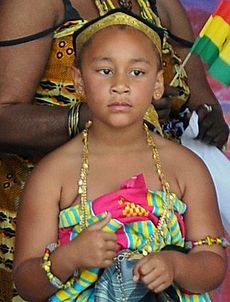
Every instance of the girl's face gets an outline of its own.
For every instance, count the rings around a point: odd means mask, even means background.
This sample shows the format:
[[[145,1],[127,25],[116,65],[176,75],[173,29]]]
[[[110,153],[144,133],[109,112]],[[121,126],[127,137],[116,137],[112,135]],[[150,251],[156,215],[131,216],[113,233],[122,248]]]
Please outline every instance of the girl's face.
[[[162,71],[159,71],[159,58],[153,45],[150,39],[141,32],[129,27],[121,28],[117,26],[113,26],[102,30],[94,35],[92,39],[83,51],[81,65],[81,71],[75,68],[75,84],[76,90],[80,84],[84,89],[88,105],[92,113],[93,121],[99,121],[114,127],[124,127],[132,124],[138,121],[142,123],[144,114],[151,103],[153,99],[158,99],[162,96],[164,87]]]

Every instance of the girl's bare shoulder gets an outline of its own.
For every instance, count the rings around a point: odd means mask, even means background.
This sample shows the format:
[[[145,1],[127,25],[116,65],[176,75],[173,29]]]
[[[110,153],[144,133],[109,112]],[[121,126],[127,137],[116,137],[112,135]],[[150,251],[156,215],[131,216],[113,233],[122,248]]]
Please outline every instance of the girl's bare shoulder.
[[[51,174],[55,176],[55,178],[59,178],[61,179],[67,177],[64,175],[68,175],[70,171],[80,169],[81,162],[82,144],[81,138],[80,136],[71,140],[60,147],[49,153],[37,164],[35,168],[33,173],[40,173],[49,175]]]
[[[172,171],[178,179],[184,179],[194,177],[200,177],[208,174],[207,168],[204,163],[202,159],[193,152],[180,144],[158,136],[154,137],[159,153],[161,162],[163,167],[168,171]],[[183,177],[180,176],[183,175]]]
[[[157,148],[161,154],[161,155],[170,157],[173,155],[174,155],[178,154],[177,158],[179,155],[183,155],[182,161],[185,156],[185,158],[189,157],[193,157],[197,158],[197,156],[187,148],[182,145],[178,142],[174,141],[170,139],[164,138],[157,134],[153,133],[153,139],[157,147]]]

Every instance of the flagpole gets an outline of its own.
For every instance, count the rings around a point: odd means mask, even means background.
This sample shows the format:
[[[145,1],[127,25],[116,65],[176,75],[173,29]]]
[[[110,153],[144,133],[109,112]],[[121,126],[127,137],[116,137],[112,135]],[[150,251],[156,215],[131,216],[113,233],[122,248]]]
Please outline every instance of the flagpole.
[[[169,85],[172,86],[180,73],[181,73],[183,67],[184,68],[185,66],[192,54],[190,51],[185,58],[183,62],[180,66],[171,82],[170,83]]]

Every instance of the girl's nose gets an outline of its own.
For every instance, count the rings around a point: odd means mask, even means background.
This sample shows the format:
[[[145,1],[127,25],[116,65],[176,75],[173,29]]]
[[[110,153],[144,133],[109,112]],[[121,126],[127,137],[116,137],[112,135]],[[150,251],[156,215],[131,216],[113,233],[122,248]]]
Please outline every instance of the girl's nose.
[[[128,76],[118,75],[114,78],[114,81],[111,87],[111,92],[117,94],[126,94],[130,92],[130,89],[127,77]]]

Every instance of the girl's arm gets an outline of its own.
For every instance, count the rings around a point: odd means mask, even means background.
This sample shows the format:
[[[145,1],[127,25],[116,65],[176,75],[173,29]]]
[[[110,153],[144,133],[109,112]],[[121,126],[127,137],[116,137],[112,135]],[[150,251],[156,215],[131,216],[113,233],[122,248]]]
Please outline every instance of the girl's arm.
[[[210,246],[206,245],[201,245],[194,248],[187,254],[182,253],[178,251],[166,250],[156,253],[151,253],[139,261],[134,270],[134,281],[142,280],[148,288],[158,293],[164,290],[173,283],[184,289],[193,293],[201,293],[209,291],[217,287],[223,281],[226,268],[226,257],[224,248],[216,244]],[[167,171],[176,171],[177,175],[176,179],[177,184],[173,191],[181,193],[180,199],[187,204],[187,209],[184,217],[186,234],[186,240],[191,240],[195,241],[204,239],[208,236],[215,238],[219,238],[223,236],[223,229],[219,215],[214,188],[209,174],[205,166],[197,156],[188,150],[184,150],[178,145],[174,150],[170,149],[169,157],[174,159],[173,163],[170,163],[170,158],[168,158]],[[180,152],[179,148],[183,151]]]
[[[58,228],[60,208],[66,208],[77,202],[77,179],[80,168],[80,164],[79,153],[75,152],[77,148],[76,141],[77,137],[67,144],[43,158],[33,171],[27,182],[19,209],[17,217],[16,246],[14,264],[14,279],[18,292],[25,300],[32,301],[43,301],[56,292],[58,289],[49,282],[47,275],[42,267],[42,260],[46,247],[52,243],[57,243],[58,239]],[[103,227],[110,221],[110,215],[105,215],[105,218],[90,226],[82,232],[73,240],[57,247],[50,255],[51,265],[51,271],[64,285],[72,277],[75,271],[82,267],[99,267],[103,268],[111,266],[117,250],[116,235],[103,231]],[[78,141],[81,142],[80,136]]]
[[[45,158],[33,171],[26,185],[21,203],[18,212],[17,219],[16,246],[14,264],[14,280],[19,293],[24,299],[31,301],[43,301],[58,290],[50,284],[46,275],[41,266],[43,256],[45,249],[48,244],[57,242],[59,205],[61,197],[61,181],[59,176],[61,172],[60,169],[53,164],[51,165]],[[69,267],[66,268],[65,258],[63,257],[59,264],[63,272],[62,277],[63,282],[66,281],[73,271],[69,270]],[[52,262],[55,262],[56,257],[53,257]]]
[[[187,204],[187,208],[185,216],[186,234],[186,240],[199,240],[210,236],[214,238],[220,237],[224,234],[218,207],[214,186],[210,175],[204,163],[195,155],[189,151],[189,157],[180,157],[181,165],[177,175],[183,175],[179,183],[183,193],[182,200]],[[175,270],[175,276],[174,281],[184,288],[192,292],[198,292],[209,291],[217,287],[223,281],[226,269],[226,256],[224,248],[216,244],[210,246],[206,245],[198,246],[194,248],[186,255],[178,253],[174,253],[173,258],[173,262]]]

